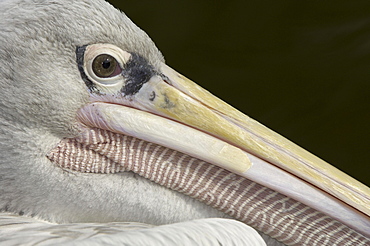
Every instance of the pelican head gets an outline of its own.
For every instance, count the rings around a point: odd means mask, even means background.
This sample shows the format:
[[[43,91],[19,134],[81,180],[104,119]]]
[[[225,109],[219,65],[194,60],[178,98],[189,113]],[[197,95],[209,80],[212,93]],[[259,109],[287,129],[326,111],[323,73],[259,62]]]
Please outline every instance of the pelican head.
[[[211,217],[237,219],[287,244],[331,244],[346,242],[368,244],[370,221],[370,189],[218,99],[166,65],[163,56],[149,37],[124,14],[103,0],[54,1],[36,0],[2,0],[0,4],[2,10],[0,16],[0,210],[33,217],[56,223],[134,221],[158,225]]]
[[[116,89],[116,94],[121,93],[119,86],[125,80],[124,76],[117,76],[109,83],[110,78],[93,78],[86,59],[83,64],[78,63],[77,56],[86,52],[86,56],[92,54],[85,51],[108,53],[120,62],[125,62],[125,55],[138,57],[138,69],[143,66],[144,72],[149,68],[151,72],[158,71],[164,58],[147,35],[130,21],[127,17],[104,1],[64,1],[59,3],[51,1],[40,1],[32,4],[28,1],[9,1],[1,4],[6,8],[2,11],[1,30],[1,87],[4,95],[1,100],[1,150],[2,160],[1,167],[1,209],[32,215],[54,222],[121,221],[145,221],[149,223],[158,224],[190,219],[186,214],[193,214],[200,218],[204,210],[208,211],[207,206],[199,202],[189,203],[187,197],[152,183],[132,173],[106,174],[72,173],[52,164],[47,155],[65,138],[73,138],[79,136],[83,130],[81,123],[75,116],[80,109],[90,103],[92,97],[103,97]],[[130,79],[140,75],[140,70],[134,70],[128,75]],[[173,197],[163,206],[163,197]],[[123,207],[128,210],[123,213],[119,212]],[[171,212],[173,208],[184,213]],[[214,211],[215,216],[220,216],[219,212]],[[87,71],[80,71],[79,66]],[[118,78],[118,85],[113,81]],[[125,65],[117,63],[117,67]],[[149,194],[163,194],[154,196]],[[80,202],[78,197],[84,198]]]

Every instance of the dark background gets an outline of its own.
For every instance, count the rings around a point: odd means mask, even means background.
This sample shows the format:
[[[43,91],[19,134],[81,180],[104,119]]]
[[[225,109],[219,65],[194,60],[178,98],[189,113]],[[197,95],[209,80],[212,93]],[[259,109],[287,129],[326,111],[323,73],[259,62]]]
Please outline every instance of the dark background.
[[[165,56],[167,64],[248,115],[283,135],[364,183],[370,186],[370,170],[369,165],[370,143],[370,1],[247,1],[243,0],[213,1],[172,1],[168,0],[160,1],[142,0],[138,1],[109,1],[114,5],[124,11],[134,22],[148,33]]]

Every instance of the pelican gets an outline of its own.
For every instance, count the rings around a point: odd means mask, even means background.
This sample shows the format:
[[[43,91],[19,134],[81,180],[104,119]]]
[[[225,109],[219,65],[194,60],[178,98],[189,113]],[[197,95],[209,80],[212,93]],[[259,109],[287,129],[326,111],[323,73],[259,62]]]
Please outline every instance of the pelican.
[[[218,99],[165,64],[164,58],[149,37],[124,14],[103,0],[0,0],[0,29],[0,211],[0,242],[16,245],[24,243],[41,245],[63,243],[94,245],[104,244],[149,245],[281,245],[370,245],[370,193],[369,188]]]

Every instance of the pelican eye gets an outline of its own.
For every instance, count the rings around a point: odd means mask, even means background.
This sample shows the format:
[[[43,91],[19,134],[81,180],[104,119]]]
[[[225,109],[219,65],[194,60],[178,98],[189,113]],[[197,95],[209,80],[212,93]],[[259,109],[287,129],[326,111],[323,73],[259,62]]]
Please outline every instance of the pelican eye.
[[[97,77],[104,78],[115,77],[113,76],[119,75],[122,71],[122,70],[117,61],[113,56],[106,54],[103,54],[99,55],[93,60],[92,65],[92,69],[94,73]]]
[[[123,72],[127,70],[127,64],[131,58],[131,54],[112,44],[102,44],[94,44],[77,47],[76,52],[76,56],[79,69],[83,79],[91,92],[106,93],[116,93],[122,89],[125,85],[126,79]]]

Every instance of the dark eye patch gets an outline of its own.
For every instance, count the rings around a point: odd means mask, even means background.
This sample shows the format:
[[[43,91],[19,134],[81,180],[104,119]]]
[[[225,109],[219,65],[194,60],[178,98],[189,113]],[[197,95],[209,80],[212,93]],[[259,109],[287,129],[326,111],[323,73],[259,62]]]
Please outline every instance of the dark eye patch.
[[[146,82],[147,82],[155,75],[159,74],[148,62],[145,58],[135,53],[131,53],[130,52],[131,56],[125,65],[121,68],[118,62],[112,56],[105,54],[98,55],[94,60],[92,69],[96,76],[102,78],[106,78],[113,77],[119,74],[122,74],[124,81],[125,79],[124,85],[118,92],[128,96],[136,94]],[[96,86],[94,82],[88,77],[84,69],[84,60],[86,49],[88,45],[78,46],[76,49],[76,61],[82,78],[89,89],[91,93],[101,94],[100,90]]]

